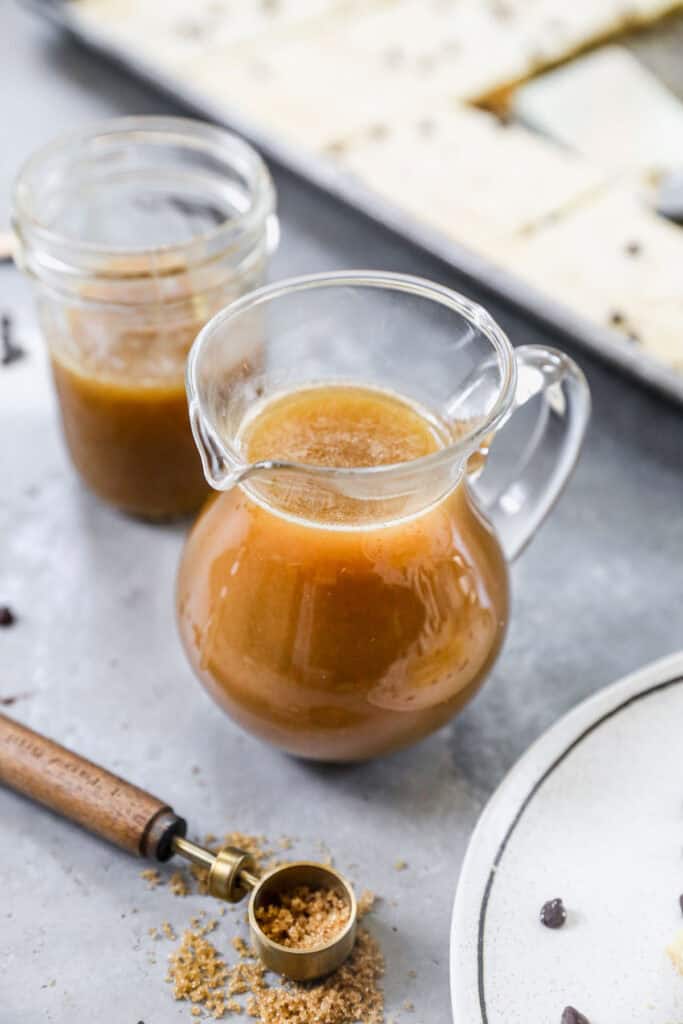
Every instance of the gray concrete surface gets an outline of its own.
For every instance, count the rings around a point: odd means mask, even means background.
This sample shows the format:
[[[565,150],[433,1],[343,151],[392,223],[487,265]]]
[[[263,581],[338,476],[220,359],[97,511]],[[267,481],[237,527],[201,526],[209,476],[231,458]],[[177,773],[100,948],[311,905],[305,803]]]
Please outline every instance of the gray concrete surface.
[[[314,856],[325,839],[340,867],[384,897],[372,924],[386,949],[388,1008],[406,1024],[440,1024],[450,1019],[448,987],[448,928],[453,892],[469,835],[484,801],[519,753],[567,708],[622,674],[683,646],[683,414],[578,352],[593,389],[595,412],[580,467],[551,520],[513,570],[514,613],[504,653],[482,693],[453,724],[415,749],[367,766],[323,769],[289,760],[241,733],[209,701],[190,674],[176,640],[171,595],[183,530],[150,527],[122,519],[87,495],[72,475],[58,434],[41,345],[26,288],[11,266],[0,268],[0,306],[14,315],[30,358],[0,373],[0,602],[11,602],[21,618],[14,628],[0,632],[0,700],[18,697],[6,710],[168,799],[200,831],[229,829],[298,837],[297,852]],[[146,929],[167,919],[179,930],[205,902],[199,897],[176,899],[166,890],[146,891],[137,863],[4,790],[0,795],[0,1023],[151,1024],[190,1019],[187,1005],[173,1003],[164,978],[169,942],[150,940]],[[173,107],[54,36],[6,0],[0,11],[0,93],[4,141],[0,151],[0,211],[17,165],[30,150],[54,133],[99,117],[125,113],[170,112]],[[415,272],[459,287],[457,275],[277,171],[284,240],[273,267],[273,276],[355,265]],[[492,301],[488,303],[516,342],[563,341],[533,329]],[[225,917],[216,938],[224,946],[239,915]],[[403,873],[392,869],[398,857],[409,862]]]

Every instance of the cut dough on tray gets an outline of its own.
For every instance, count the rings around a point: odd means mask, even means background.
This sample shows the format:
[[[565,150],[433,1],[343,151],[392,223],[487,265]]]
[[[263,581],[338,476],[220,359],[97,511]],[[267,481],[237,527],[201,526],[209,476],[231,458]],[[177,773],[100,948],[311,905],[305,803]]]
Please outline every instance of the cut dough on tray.
[[[568,5],[565,0],[379,0],[361,7],[352,3],[329,9],[325,16],[280,26],[236,46],[222,46],[218,36],[201,55],[174,68],[175,73],[194,88],[292,142],[316,149],[344,140],[359,129],[399,116],[405,111],[457,99],[472,100],[495,94],[530,76],[537,69],[572,54],[588,42],[623,28],[627,10],[624,0],[580,0]],[[628,7],[631,19],[654,17],[674,5],[673,0],[644,0]]]
[[[153,67],[172,73],[212,101],[284,136],[288,141],[315,148],[343,139],[351,132],[425,103],[457,99],[480,99],[502,92],[550,63],[569,57],[587,44],[621,30],[625,25],[653,20],[683,0],[525,0],[278,0],[274,3],[251,0],[198,0],[189,7],[183,0],[69,0],[72,14],[91,27],[99,26]]]
[[[683,104],[625,48],[613,45],[603,47],[528,82],[515,93],[513,110],[522,121],[570,146],[606,168],[628,171],[660,171],[683,166]]]
[[[525,64],[519,46],[508,46],[500,35],[486,36],[487,15],[466,3],[455,10],[438,18],[436,0],[405,0],[399,4],[391,2],[361,16],[342,13],[273,32],[235,47],[215,47],[199,58],[174,68],[178,76],[210,99],[231,108],[291,142],[317,150],[350,137],[357,132],[450,97],[488,91],[502,79],[518,78]],[[485,39],[479,47],[473,41]]]
[[[636,174],[630,188],[609,181],[616,168],[631,167],[631,147],[637,134],[637,166],[643,148],[675,163],[681,136],[678,114],[668,110],[666,130],[642,120],[638,88],[602,70],[598,83],[580,89],[584,116],[605,125],[598,150],[588,142],[573,98],[550,131],[591,153],[592,164],[520,127],[503,127],[489,115],[462,105],[476,100],[509,101],[513,88],[539,71],[631,26],[651,22],[683,4],[681,0],[424,0],[193,0],[68,0],[71,15],[144,61],[146,67],[185,87],[220,116],[235,116],[301,149],[336,153],[347,168],[388,200],[600,324],[612,327],[683,372],[683,230],[663,221],[638,202]],[[592,65],[580,62],[566,73],[569,77]]]
[[[391,125],[381,137],[354,142],[340,152],[339,161],[380,195],[465,246],[488,253],[499,250],[509,238],[598,190],[606,182],[603,174],[557,146],[520,127],[502,125],[495,117],[482,111],[461,107],[403,119],[400,124]]]
[[[84,27],[106,32],[107,36],[132,53],[166,71],[193,58],[200,57],[210,48],[238,43],[247,38],[274,31],[283,26],[300,23],[343,9],[356,8],[356,14],[368,7],[361,0],[212,0],[125,0],[71,0],[69,6],[71,13]]]
[[[389,85],[380,79],[373,81],[367,69],[360,71],[357,62],[338,50],[334,31],[327,27],[309,35],[289,34],[263,47],[260,43],[216,51],[175,70],[178,77],[218,107],[236,113],[281,139],[310,151],[320,151],[340,139],[384,120],[390,111],[411,100],[410,86],[401,89],[400,84]]]
[[[637,345],[683,373],[683,229],[652,212],[626,189],[616,186],[566,212],[558,219],[541,226],[505,249],[499,259],[512,271],[546,294],[600,325],[620,332],[627,343]]]
[[[489,23],[481,34],[470,37],[468,44],[474,55],[488,67],[487,48],[492,44],[494,54],[500,51],[517,50],[517,64],[522,66],[515,82],[508,73],[508,61],[502,62],[498,81],[482,92],[476,80],[465,94],[470,99],[484,99],[488,92],[502,91],[552,65],[570,59],[587,47],[616,36],[624,31],[656,21],[669,12],[683,5],[681,0],[574,0],[462,0],[450,17],[458,21],[466,9],[472,8],[489,12]]]

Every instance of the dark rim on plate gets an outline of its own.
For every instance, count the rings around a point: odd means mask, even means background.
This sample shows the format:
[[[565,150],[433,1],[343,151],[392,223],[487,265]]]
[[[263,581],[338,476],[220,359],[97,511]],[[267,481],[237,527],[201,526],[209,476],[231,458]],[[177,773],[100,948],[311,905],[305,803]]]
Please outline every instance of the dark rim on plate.
[[[484,969],[484,949],[486,917],[491,894],[498,870],[510,840],[533,799],[552,774],[581,743],[600,727],[617,715],[643,699],[677,684],[683,683],[683,673],[654,684],[624,700],[590,724],[562,751],[536,781],[520,805],[499,846],[491,866],[482,898],[479,916],[477,943],[477,971],[478,993],[482,1024],[490,1024],[486,1003]]]

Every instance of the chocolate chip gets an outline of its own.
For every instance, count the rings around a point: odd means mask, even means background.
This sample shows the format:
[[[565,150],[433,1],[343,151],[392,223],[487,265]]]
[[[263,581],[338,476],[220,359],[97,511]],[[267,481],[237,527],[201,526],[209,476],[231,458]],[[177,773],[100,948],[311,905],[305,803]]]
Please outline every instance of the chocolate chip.
[[[30,698],[33,694],[30,692],[24,692],[4,697],[0,697],[0,706],[7,707],[11,707],[19,701]]]
[[[570,1005],[564,1009],[561,1019],[561,1024],[590,1024],[587,1017],[572,1007]]]
[[[428,73],[433,70],[436,62],[434,54],[426,53],[418,56],[416,63],[418,71],[422,73]]]
[[[492,15],[497,18],[505,20],[513,17],[514,12],[510,4],[505,0],[491,0],[490,6]]]
[[[12,626],[16,621],[16,617],[12,610],[9,606],[4,605],[0,607],[0,626],[5,627]]]
[[[462,45],[460,41],[456,39],[448,39],[441,44],[441,51],[444,56],[458,56],[462,51]]]
[[[329,143],[325,148],[325,153],[332,157],[339,157],[348,151],[348,143],[343,140],[336,140]],[[257,396],[259,393],[259,389],[256,389]],[[260,392],[262,394],[262,388]]]
[[[613,310],[609,315],[609,323],[614,326],[622,326],[625,322],[625,317],[623,313],[617,310]]]
[[[565,924],[567,915],[562,899],[558,898],[545,902],[540,911],[540,918],[541,922],[546,928],[557,929],[561,927]]]
[[[388,125],[378,122],[371,125],[368,130],[368,134],[371,139],[377,141],[384,139],[389,135],[389,130]]]
[[[642,251],[642,247],[641,243],[635,240],[631,240],[624,246],[624,250],[627,255],[632,256],[636,256],[640,255]]]
[[[436,124],[431,118],[426,117],[419,120],[417,124],[417,130],[420,135],[424,137],[430,137],[436,132]]]
[[[13,323],[10,315],[4,314],[0,319],[0,333],[2,345],[2,354],[0,361],[1,365],[8,365],[23,357],[25,353],[24,349],[13,341]]]
[[[200,40],[205,34],[207,28],[200,23],[193,21],[184,21],[176,25],[176,33],[182,38],[190,40]]]

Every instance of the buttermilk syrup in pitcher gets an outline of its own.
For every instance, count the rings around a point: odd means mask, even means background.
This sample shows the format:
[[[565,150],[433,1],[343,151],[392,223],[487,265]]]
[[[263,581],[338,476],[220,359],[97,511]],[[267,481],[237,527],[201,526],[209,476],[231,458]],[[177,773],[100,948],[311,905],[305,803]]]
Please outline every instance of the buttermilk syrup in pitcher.
[[[513,346],[486,310],[446,287],[406,275],[350,269],[272,283],[224,309],[202,330],[189,355],[187,380],[190,420],[207,480],[218,494],[204,508],[186,544],[178,577],[178,621],[183,644],[195,673],[214,698],[246,730],[298,756],[350,762],[408,746],[446,723],[477,692],[500,652],[509,614],[508,565],[526,546],[558,497],[578,457],[590,410],[589,390],[582,372],[566,354],[544,346]],[[531,417],[512,415],[528,404]]]
[[[480,685],[501,644],[508,612],[508,577],[504,559],[494,533],[473,504],[463,481],[441,501],[408,519],[359,525],[359,499],[339,494],[332,498],[313,483],[291,488],[285,475],[264,503],[239,486],[211,502],[195,526],[184,553],[178,584],[179,629],[191,662],[213,696],[243,727],[292,753],[316,759],[351,760],[374,756],[413,742],[445,723]],[[318,466],[364,468],[411,461],[438,451],[454,436],[421,408],[395,394],[361,386],[327,385],[296,390],[269,400],[243,426],[239,440],[248,463],[277,459]]]

